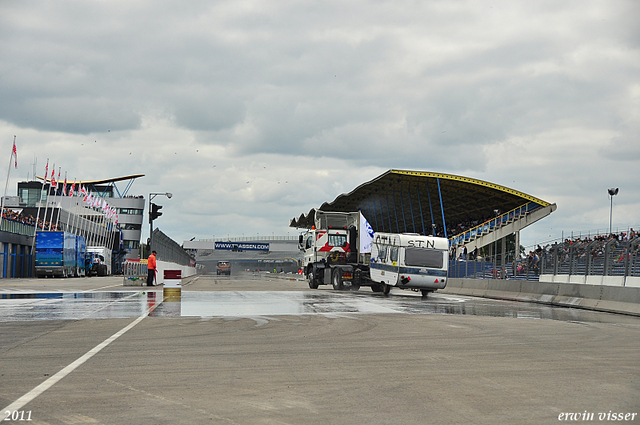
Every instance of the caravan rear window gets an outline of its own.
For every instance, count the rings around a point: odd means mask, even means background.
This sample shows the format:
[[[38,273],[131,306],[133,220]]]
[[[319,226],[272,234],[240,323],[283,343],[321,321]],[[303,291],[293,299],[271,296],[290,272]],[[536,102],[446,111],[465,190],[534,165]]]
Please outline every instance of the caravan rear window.
[[[442,269],[443,265],[443,252],[437,250],[417,248],[407,247],[405,251],[405,265],[410,266],[433,268]]]

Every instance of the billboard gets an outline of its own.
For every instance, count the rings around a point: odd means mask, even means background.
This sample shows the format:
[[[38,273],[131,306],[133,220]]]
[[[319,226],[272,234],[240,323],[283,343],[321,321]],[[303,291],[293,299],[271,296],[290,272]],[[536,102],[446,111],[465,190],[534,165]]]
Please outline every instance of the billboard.
[[[214,247],[215,250],[222,250],[245,251],[269,251],[269,243],[255,243],[233,242],[215,242]]]

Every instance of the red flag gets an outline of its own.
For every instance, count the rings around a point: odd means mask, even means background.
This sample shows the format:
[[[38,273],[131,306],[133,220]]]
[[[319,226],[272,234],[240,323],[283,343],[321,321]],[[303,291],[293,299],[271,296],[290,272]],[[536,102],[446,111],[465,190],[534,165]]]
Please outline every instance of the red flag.
[[[75,183],[76,183],[74,179],[73,185],[72,183],[70,190],[69,191],[69,197],[73,197],[75,192]]]
[[[46,182],[48,174],[48,159],[47,162],[45,170],[45,174],[44,179],[46,185]]]
[[[13,157],[14,155],[15,161],[15,168],[17,168],[17,151],[15,143],[15,137],[14,140],[12,152]]]
[[[65,174],[65,178],[62,191],[62,195],[65,196],[66,196],[66,191],[67,183],[66,172]]]
[[[51,181],[51,185],[52,187],[55,186],[57,187],[57,184],[55,178],[55,163],[53,167],[52,166]]]

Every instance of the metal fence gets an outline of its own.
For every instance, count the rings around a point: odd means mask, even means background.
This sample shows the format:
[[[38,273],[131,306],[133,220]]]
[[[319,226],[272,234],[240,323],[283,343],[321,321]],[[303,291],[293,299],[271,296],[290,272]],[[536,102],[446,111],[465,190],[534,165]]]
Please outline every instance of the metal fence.
[[[538,280],[540,274],[586,276],[640,276],[640,237],[635,237],[630,240],[621,240],[614,238],[599,237],[594,239],[568,241],[538,248],[525,258],[514,259],[507,257],[503,263],[499,255],[494,258],[480,258],[476,260],[460,261],[451,261],[449,268],[449,278],[503,279]]]
[[[564,275],[625,276],[640,276],[640,237],[635,237],[630,240],[619,240],[615,238],[603,238],[593,240],[577,240],[549,246],[542,250],[540,257],[541,272],[545,274]]]
[[[450,261],[448,274],[450,278],[490,279],[505,279],[528,280],[535,281],[539,280],[539,268],[532,263],[529,263],[527,259],[523,259],[516,261],[509,261],[503,264],[497,257],[495,261],[489,258],[480,258],[476,260],[462,260]]]

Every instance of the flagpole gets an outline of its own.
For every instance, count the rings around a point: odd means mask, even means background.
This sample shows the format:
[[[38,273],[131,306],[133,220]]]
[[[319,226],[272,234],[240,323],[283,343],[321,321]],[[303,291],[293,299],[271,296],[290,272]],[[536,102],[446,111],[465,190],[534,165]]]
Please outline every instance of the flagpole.
[[[53,185],[53,181],[55,180],[54,173],[55,175],[55,163],[52,168],[51,176],[49,180],[49,186],[46,191],[46,195],[45,208],[43,220],[43,231],[45,227],[45,226],[47,222],[47,214],[48,206],[50,198],[50,192]],[[51,231],[50,230],[50,223],[48,227],[47,225],[47,230]],[[45,178],[46,179],[46,175]],[[46,184],[46,180],[45,181]]]
[[[66,175],[67,173],[65,171],[65,185],[64,185],[60,195],[60,206],[58,212],[58,214],[56,220],[56,231],[59,223],[62,207],[62,200],[64,199],[63,197],[65,193],[66,187]]]
[[[1,201],[0,199],[0,231],[2,227],[2,222],[4,214],[4,203],[8,187],[9,177],[10,177],[11,163],[13,159],[14,152],[14,148],[12,148],[12,154],[11,152],[9,163],[7,177],[4,191],[4,195],[3,196]],[[14,134],[13,147],[15,147],[16,134],[15,136]],[[17,157],[16,160],[17,162]]]
[[[54,196],[56,197],[56,201],[57,201],[58,193],[58,186],[60,178],[61,171],[61,167],[59,167],[58,179],[56,181],[56,185],[54,191]],[[56,224],[53,231],[57,231],[57,227],[60,214],[60,207],[58,207],[58,213],[56,219]],[[51,231],[51,224],[53,223],[54,213],[55,208],[53,207],[52,206],[51,219],[49,228]]]

